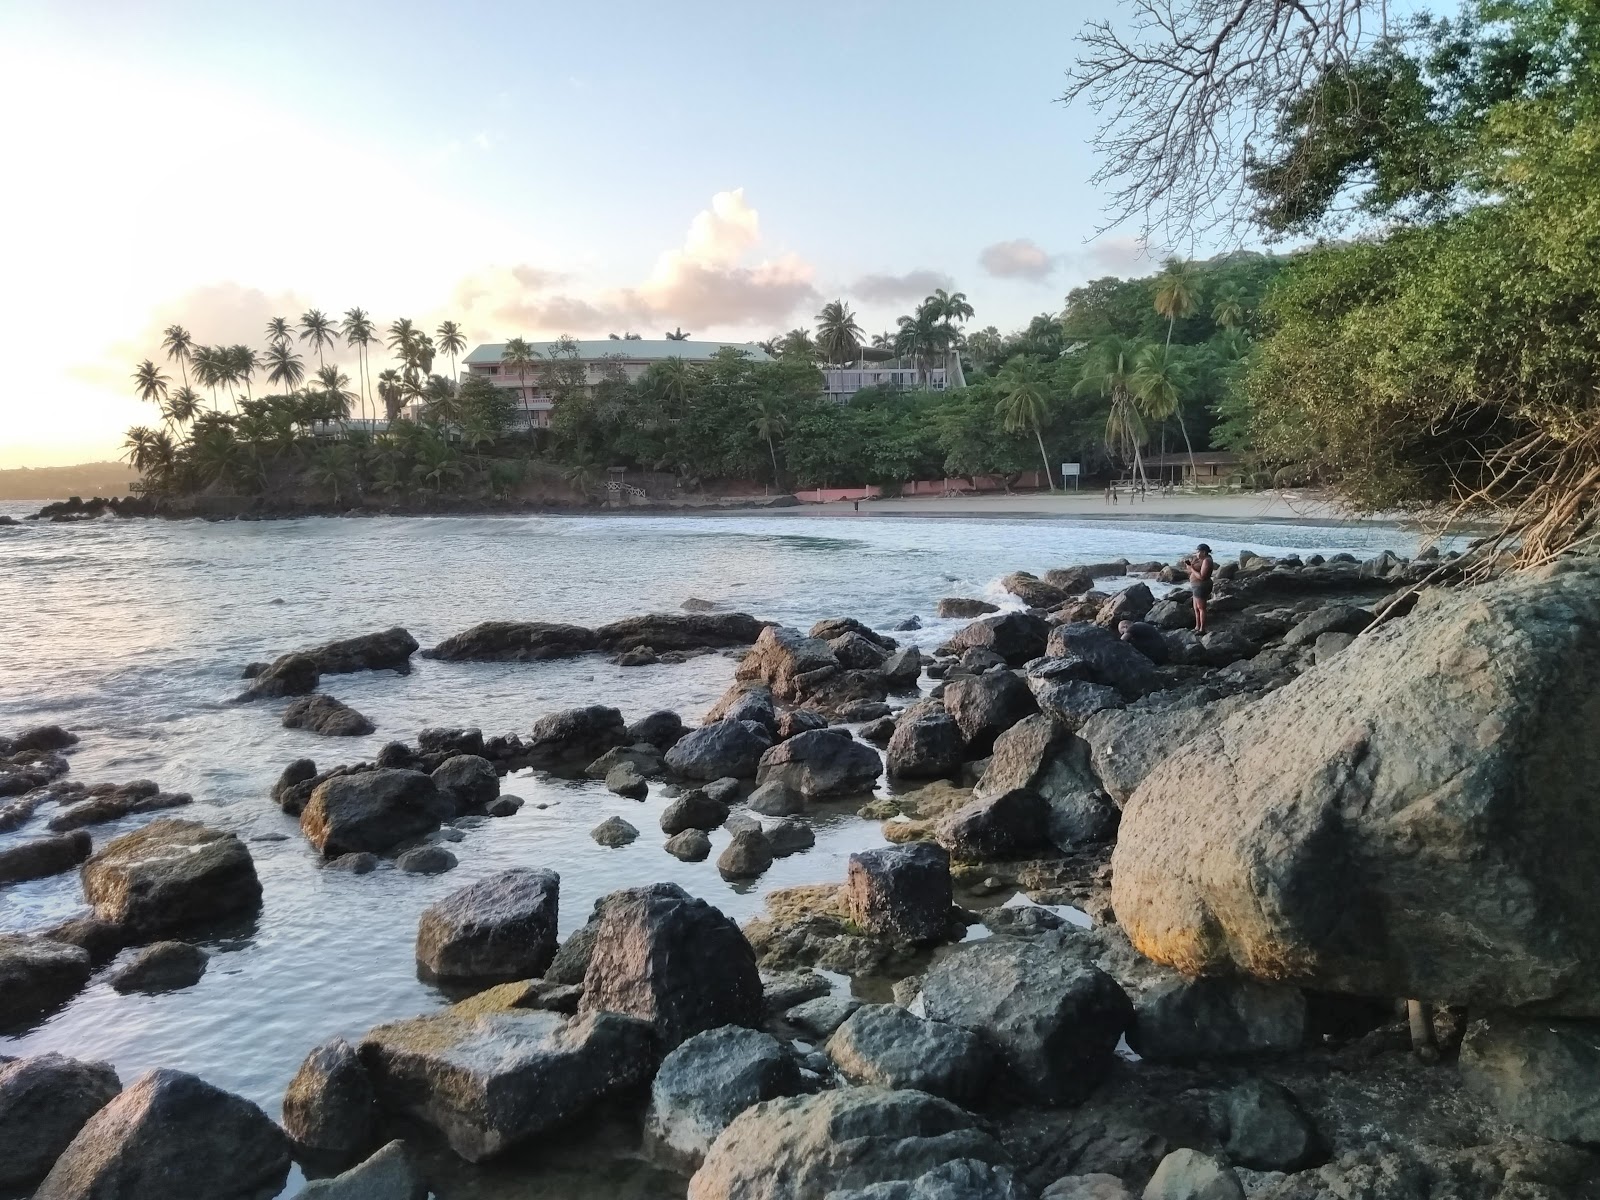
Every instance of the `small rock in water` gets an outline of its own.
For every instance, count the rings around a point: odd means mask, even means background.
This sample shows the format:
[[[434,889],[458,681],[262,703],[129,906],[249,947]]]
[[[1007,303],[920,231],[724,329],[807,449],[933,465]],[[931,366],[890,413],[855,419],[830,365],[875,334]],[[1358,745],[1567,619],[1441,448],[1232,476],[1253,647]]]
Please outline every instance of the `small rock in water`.
[[[667,839],[664,846],[668,853],[685,862],[700,862],[709,857],[711,846],[710,839],[704,831],[690,828],[678,833]]]
[[[815,843],[815,834],[809,826],[799,821],[788,818],[783,818],[764,828],[764,832],[774,857],[786,857],[812,847]]]
[[[194,985],[205,973],[210,956],[203,949],[183,942],[165,941],[156,943],[144,949],[129,963],[112,974],[110,984],[119,993],[139,992],[153,994],[178,990]]]
[[[591,837],[600,845],[614,848],[624,846],[636,840],[639,835],[638,830],[620,817],[614,816],[605,820],[591,832]]]
[[[427,1183],[400,1140],[390,1142],[362,1163],[333,1178],[310,1181],[295,1200],[426,1200],[428,1193]]]
[[[438,845],[427,845],[408,850],[396,859],[396,866],[402,871],[415,874],[434,875],[448,871],[458,864],[458,860],[454,854]]]
[[[342,855],[325,863],[324,870],[342,871],[358,875],[364,875],[375,870],[379,862],[377,856],[369,852],[355,852]]]
[[[740,790],[740,783],[738,779],[731,777],[722,777],[705,784],[702,789],[706,795],[715,800],[730,804],[737,800]]]
[[[610,771],[605,778],[605,786],[614,793],[633,799],[642,800],[648,793],[648,782],[639,772],[638,768],[632,763],[621,763]]]
[[[377,1117],[371,1081],[353,1046],[343,1038],[336,1037],[310,1051],[290,1083],[283,1101],[283,1126],[297,1145],[305,1151],[335,1160],[339,1165],[355,1160],[372,1142]]]
[[[724,878],[729,880],[755,878],[767,870],[773,862],[773,848],[761,831],[742,830],[736,834],[718,858],[717,867]]]
[[[522,798],[512,795],[502,795],[486,807],[485,812],[492,817],[508,817],[514,815],[524,804]]]
[[[762,826],[760,820],[746,812],[738,812],[730,815],[724,824],[729,833],[735,835],[745,832],[761,832]]]
[[[862,1001],[850,996],[827,995],[803,1002],[787,1010],[783,1015],[787,1022],[819,1039],[827,1038],[855,1012],[862,1007]]]
[[[458,828],[446,826],[429,836],[432,841],[438,843],[459,843],[465,839],[465,832]]]

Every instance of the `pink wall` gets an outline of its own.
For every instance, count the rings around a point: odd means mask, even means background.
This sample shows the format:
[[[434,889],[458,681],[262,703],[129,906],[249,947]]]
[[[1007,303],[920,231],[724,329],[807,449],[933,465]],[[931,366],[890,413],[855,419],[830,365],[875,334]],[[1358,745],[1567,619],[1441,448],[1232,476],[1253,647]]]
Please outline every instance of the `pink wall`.
[[[976,479],[976,486],[963,478],[915,481],[901,485],[899,492],[900,496],[940,496],[948,494],[999,491],[1006,485],[1002,479],[981,476]],[[796,497],[803,502],[822,503],[880,498],[884,493],[881,487],[871,485],[863,487],[849,488],[815,489],[795,492]],[[1023,474],[1012,487],[1021,489],[1038,489],[1046,486],[1041,472],[1036,471]]]

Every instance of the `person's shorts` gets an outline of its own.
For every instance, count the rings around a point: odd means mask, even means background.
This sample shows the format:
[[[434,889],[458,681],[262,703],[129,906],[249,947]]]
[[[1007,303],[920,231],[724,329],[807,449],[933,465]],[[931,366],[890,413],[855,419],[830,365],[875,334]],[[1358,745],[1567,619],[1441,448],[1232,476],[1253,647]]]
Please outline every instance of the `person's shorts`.
[[[1191,594],[1196,598],[1203,601],[1207,601],[1211,598],[1213,587],[1213,582],[1208,580],[1191,583]]]

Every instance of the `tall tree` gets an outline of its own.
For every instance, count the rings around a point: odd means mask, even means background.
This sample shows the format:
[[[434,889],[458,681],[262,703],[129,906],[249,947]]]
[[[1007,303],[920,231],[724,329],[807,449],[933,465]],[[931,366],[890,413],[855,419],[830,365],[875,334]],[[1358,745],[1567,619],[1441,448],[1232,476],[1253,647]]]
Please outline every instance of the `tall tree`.
[[[164,330],[162,344],[169,362],[175,360],[179,363],[184,385],[189,385],[187,370],[191,352],[194,347],[194,340],[191,334],[179,324],[172,324]]]
[[[1248,311],[1243,291],[1237,284],[1227,283],[1218,288],[1213,300],[1212,317],[1216,324],[1227,330],[1239,330],[1244,324],[1248,315]]]
[[[377,381],[377,393],[385,408],[385,419],[392,424],[399,419],[403,407],[402,378],[400,371],[390,368],[380,372]]]
[[[863,333],[852,312],[841,298],[824,305],[817,315],[817,329],[816,344],[827,362],[841,364],[852,361],[859,355],[863,337]]]
[[[336,328],[333,320],[319,310],[311,309],[301,316],[299,326],[299,341],[310,342],[315,349],[319,368],[324,365],[323,352],[325,347],[331,348],[334,344]]]
[[[756,414],[750,425],[756,436],[766,441],[771,459],[775,487],[781,487],[781,479],[775,447],[775,441],[783,436],[789,426],[789,418],[775,397],[763,396],[756,400]]]
[[[1042,428],[1049,418],[1049,400],[1043,384],[1034,371],[1020,366],[1002,380],[1003,392],[996,404],[996,410],[1008,434],[1031,430],[1035,434],[1047,483],[1051,491],[1055,491],[1052,470],[1042,438]]]
[[[354,393],[348,390],[349,378],[335,365],[327,365],[318,369],[315,376],[320,391],[327,400],[330,410],[338,414],[338,419],[343,421],[348,419],[351,401],[356,398]]]
[[[526,392],[526,373],[541,356],[526,339],[518,337],[512,339],[505,344],[501,357],[502,370],[516,372],[519,380],[519,399],[525,406],[528,399]]]
[[[286,343],[293,339],[293,328],[291,323],[286,317],[270,317],[266,325],[266,334],[269,344]]]
[[[1106,446],[1111,453],[1132,463],[1134,477],[1142,483],[1146,482],[1141,451],[1149,436],[1134,393],[1134,378],[1141,342],[1112,334],[1091,346],[1083,363],[1081,375],[1075,390],[1079,395],[1098,394],[1111,400],[1106,425]]]
[[[291,394],[299,387],[305,376],[305,370],[302,359],[287,342],[279,342],[269,347],[266,357],[267,377],[268,381],[279,386],[285,394]]]
[[[339,329],[349,346],[355,348],[358,354],[358,369],[363,419],[366,419],[370,397],[368,384],[367,349],[376,336],[375,324],[368,313],[359,307],[354,307],[345,313]]]
[[[1156,312],[1168,320],[1166,343],[1170,348],[1176,320],[1187,317],[1197,311],[1200,305],[1200,281],[1193,263],[1175,258],[1167,260],[1163,271],[1157,279],[1153,302]]]
[[[1151,343],[1141,348],[1137,354],[1130,385],[1146,418],[1163,423],[1176,415],[1183,433],[1191,469],[1191,479],[1197,479],[1194,458],[1182,412],[1182,401],[1188,375],[1180,358],[1181,349],[1175,352],[1171,347]],[[1165,435],[1163,431],[1163,451]]]
[[[667,332],[665,335],[666,340],[677,341],[686,341],[691,338],[691,334],[681,330],[681,327],[675,327],[675,331]]]
[[[456,366],[456,356],[465,350],[466,342],[464,335],[456,322],[446,319],[439,326],[437,332],[438,341],[437,345],[439,352],[449,355],[451,363],[452,378],[459,384],[459,376]]]
[[[237,344],[228,348],[228,354],[231,380],[243,384],[247,398],[251,393],[252,376],[261,364],[252,348],[243,344]]]
[[[158,405],[166,398],[168,379],[151,360],[146,359],[138,365],[133,376],[136,391],[142,401]]]

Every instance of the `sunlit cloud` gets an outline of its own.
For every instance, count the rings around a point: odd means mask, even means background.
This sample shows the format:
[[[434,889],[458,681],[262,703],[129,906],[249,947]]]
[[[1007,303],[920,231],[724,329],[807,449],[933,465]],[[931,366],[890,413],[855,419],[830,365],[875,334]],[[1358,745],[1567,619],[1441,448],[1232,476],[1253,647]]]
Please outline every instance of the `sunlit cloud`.
[[[986,273],[997,278],[1043,281],[1054,273],[1058,265],[1058,257],[1050,254],[1031,239],[1021,238],[992,244],[984,248],[979,254],[979,264]]]

